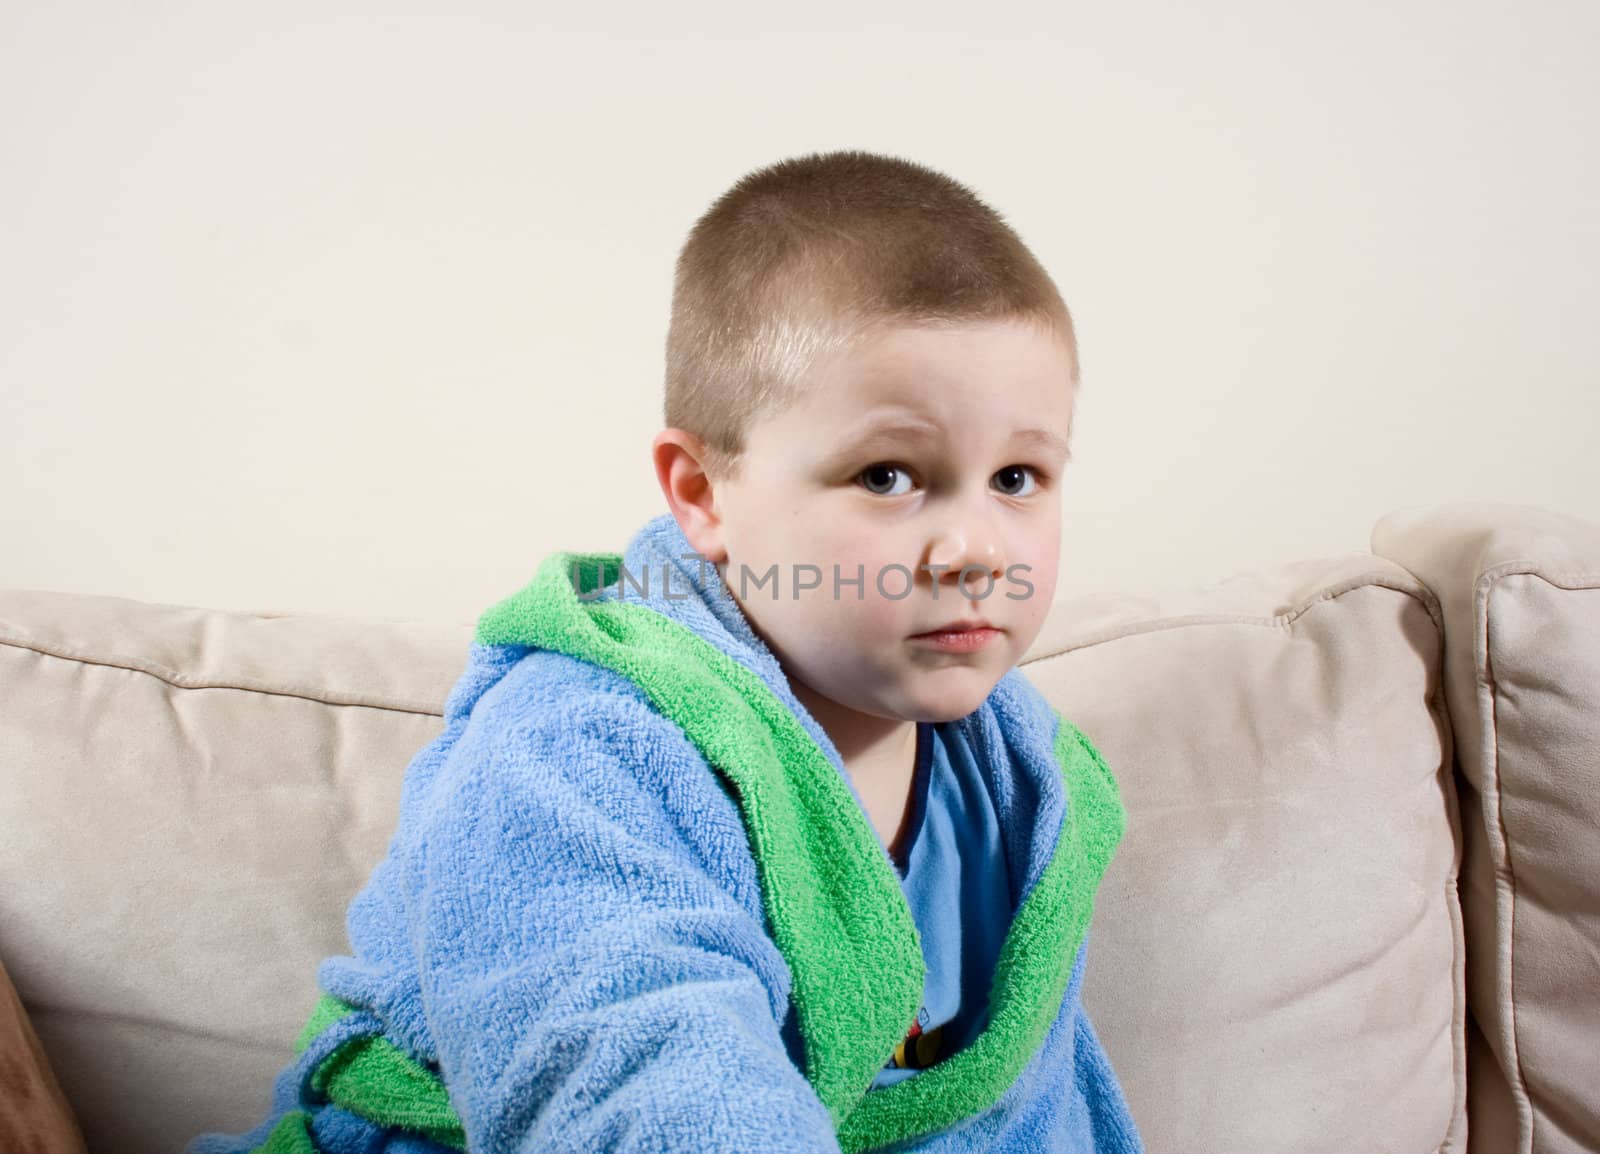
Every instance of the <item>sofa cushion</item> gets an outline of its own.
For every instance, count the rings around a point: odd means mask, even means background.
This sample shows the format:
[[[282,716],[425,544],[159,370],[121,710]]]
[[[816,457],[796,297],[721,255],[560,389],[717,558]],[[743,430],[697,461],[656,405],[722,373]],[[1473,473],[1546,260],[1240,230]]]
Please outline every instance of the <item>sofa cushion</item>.
[[[315,966],[327,954],[348,952],[343,911],[388,846],[407,762],[442,729],[442,703],[465,661],[472,626],[212,611],[96,596],[0,591],[0,701],[0,938],[13,978],[93,1150],[169,1154],[201,1131],[243,1132],[266,1116],[275,1075],[293,1056],[293,1042],[315,1003]]]
[[[1119,783],[1129,821],[1097,897],[1082,994],[1150,1151],[1236,1151],[1256,1154],[1461,1151],[1466,1138],[1464,952],[1456,885],[1460,831],[1451,770],[1451,734],[1442,696],[1442,624],[1437,602],[1421,583],[1392,562],[1357,553],[1244,573],[1212,586],[1078,600],[1059,604],[1027,658],[1024,671],[1098,745]]]
[[[1493,502],[1464,502],[1449,506],[1395,511],[1374,527],[1372,549],[1400,562],[1438,592],[1447,621],[1448,691],[1463,779],[1464,882],[1472,1027],[1487,1046],[1474,1048],[1469,1095],[1473,1154],[1556,1154],[1600,1150],[1600,525],[1544,509]]]

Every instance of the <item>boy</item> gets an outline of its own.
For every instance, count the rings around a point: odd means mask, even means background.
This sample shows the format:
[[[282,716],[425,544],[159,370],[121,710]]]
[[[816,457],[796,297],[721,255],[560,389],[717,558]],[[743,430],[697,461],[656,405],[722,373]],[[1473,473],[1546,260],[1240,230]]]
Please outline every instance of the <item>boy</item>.
[[[1015,669],[1049,611],[1056,580],[1061,487],[1079,373],[1071,319],[1051,279],[1000,217],[954,180],[907,161],[855,151],[797,157],[745,176],[698,220],[679,256],[667,348],[666,425],[651,447],[666,504],[620,555],[552,553],[526,588],[482,614],[467,668],[446,703],[444,731],[408,766],[395,837],[347,916],[353,955],[328,957],[317,971],[322,994],[277,1085],[271,1115],[248,1136],[201,1135],[190,1154],[234,1152],[788,1151],[1141,1151],[1143,1145],[1079,997],[1093,893],[1124,829],[1118,789],[1100,754]]]

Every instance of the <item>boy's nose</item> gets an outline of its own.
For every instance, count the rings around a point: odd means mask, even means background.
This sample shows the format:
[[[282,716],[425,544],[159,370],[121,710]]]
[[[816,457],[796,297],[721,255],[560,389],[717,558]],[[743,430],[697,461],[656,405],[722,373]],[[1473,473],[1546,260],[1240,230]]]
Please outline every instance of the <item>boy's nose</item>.
[[[934,569],[941,584],[970,586],[974,594],[981,595],[990,585],[988,578],[998,579],[1004,575],[1002,551],[995,535],[987,526],[964,526],[947,530],[930,546],[927,565],[948,567],[943,569]]]

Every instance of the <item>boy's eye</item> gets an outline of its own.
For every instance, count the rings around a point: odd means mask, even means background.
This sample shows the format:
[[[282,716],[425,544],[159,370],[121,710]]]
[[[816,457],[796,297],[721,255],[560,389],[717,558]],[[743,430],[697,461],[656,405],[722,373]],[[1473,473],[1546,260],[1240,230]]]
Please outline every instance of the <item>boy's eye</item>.
[[[1033,490],[1029,488],[1025,491],[1014,491],[1014,487],[1020,487],[1030,478],[1034,479],[1036,488],[1037,483],[1033,470],[1030,466],[1014,465],[1003,468],[994,475],[996,480],[1000,482],[999,487],[1009,496],[1026,496],[1031,494]]]
[[[898,466],[885,463],[870,465],[857,476],[867,489],[877,495],[895,496],[902,495],[909,490],[909,484],[905,487],[897,487],[896,480],[903,480],[909,483],[910,478],[906,471]]]

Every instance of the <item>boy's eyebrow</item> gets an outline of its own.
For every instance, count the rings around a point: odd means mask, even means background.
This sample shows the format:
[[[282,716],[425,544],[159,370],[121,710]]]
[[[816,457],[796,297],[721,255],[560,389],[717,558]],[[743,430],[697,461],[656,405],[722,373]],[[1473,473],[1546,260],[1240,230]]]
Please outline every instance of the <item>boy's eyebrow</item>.
[[[1064,462],[1071,462],[1072,456],[1068,442],[1060,435],[1050,430],[1039,428],[1029,428],[1015,433],[1012,438],[1013,442],[1028,445],[1059,454]]]
[[[929,421],[902,414],[887,414],[874,420],[870,420],[844,439],[836,456],[845,456],[868,444],[900,438],[913,441],[938,439],[942,431],[937,425]],[[1063,462],[1072,462],[1070,447],[1066,439],[1054,431],[1039,427],[1034,427],[1013,432],[1011,443],[1032,447],[1059,454]]]
[[[901,438],[909,440],[935,440],[941,435],[942,430],[932,422],[903,414],[891,413],[866,422],[843,442],[848,449],[874,441]]]

